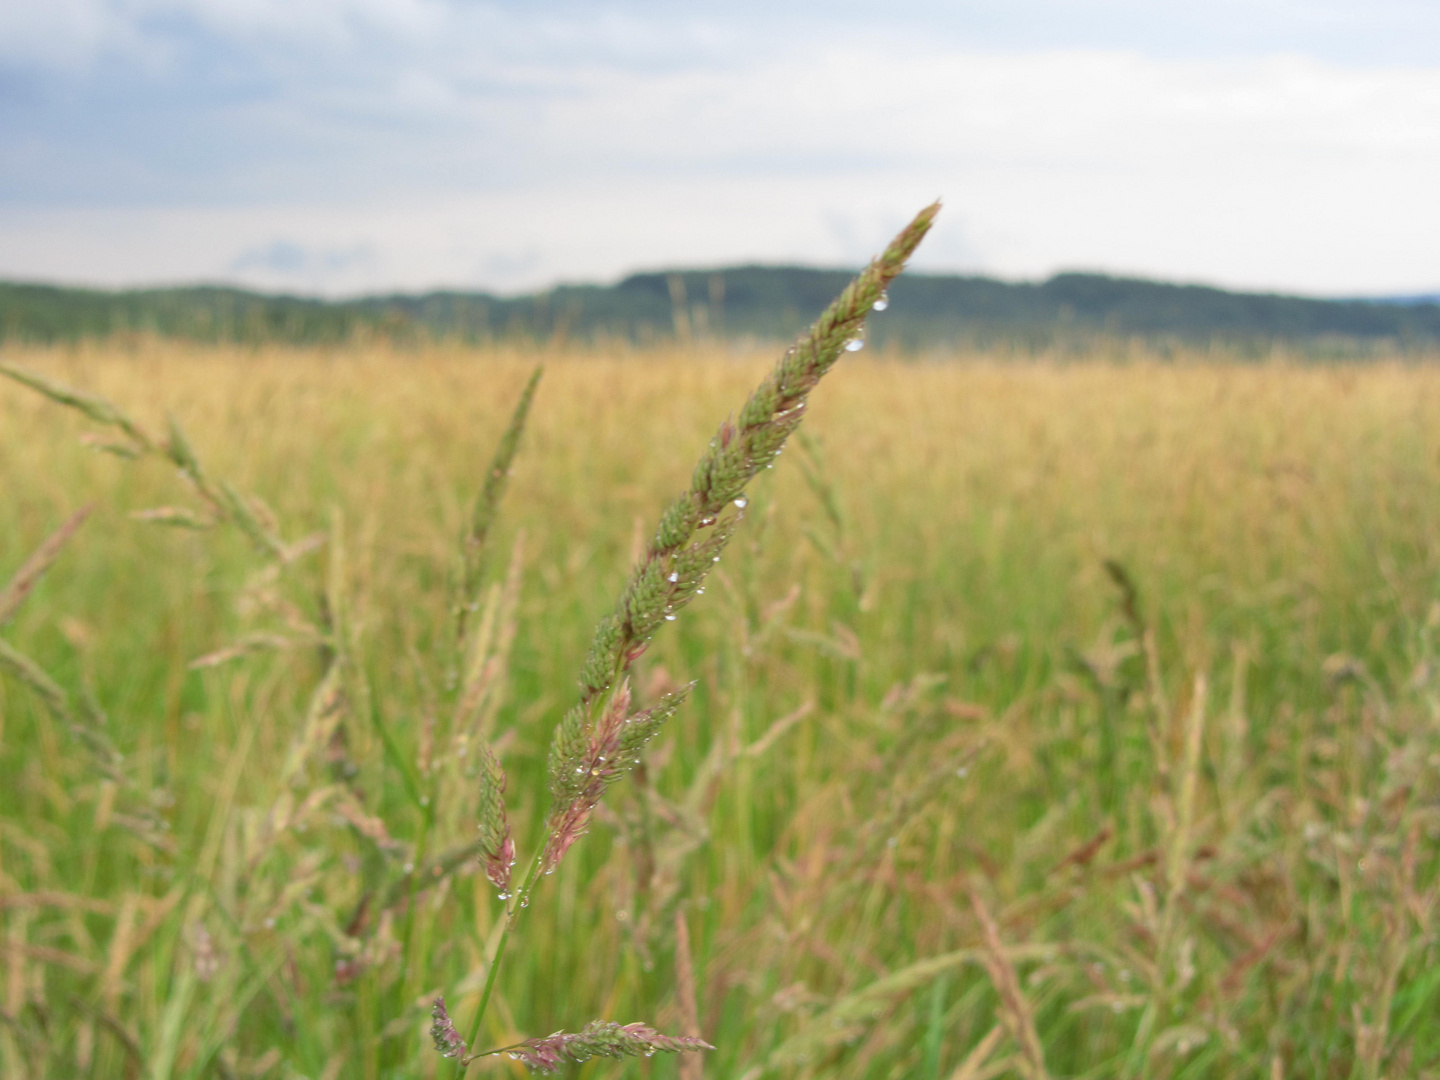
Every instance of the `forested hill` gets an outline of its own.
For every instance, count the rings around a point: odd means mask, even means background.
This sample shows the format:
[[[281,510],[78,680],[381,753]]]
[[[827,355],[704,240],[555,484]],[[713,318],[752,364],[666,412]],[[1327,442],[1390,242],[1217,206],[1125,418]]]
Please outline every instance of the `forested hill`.
[[[850,271],[750,266],[716,270],[635,274],[612,286],[568,285],[517,298],[451,291],[330,301],[206,286],[123,291],[107,291],[0,282],[0,336],[9,341],[57,342],[138,332],[208,341],[322,343],[366,337],[556,340],[617,338],[639,343],[702,337],[788,338],[813,319],[850,279]],[[896,281],[887,312],[871,322],[872,343],[925,350],[1010,343],[1036,348],[1105,336],[1167,342],[1290,343],[1306,346],[1430,348],[1440,344],[1440,304],[1430,299],[1400,303],[1321,300],[1067,272],[1040,283],[1009,283],[987,278],[909,274]]]

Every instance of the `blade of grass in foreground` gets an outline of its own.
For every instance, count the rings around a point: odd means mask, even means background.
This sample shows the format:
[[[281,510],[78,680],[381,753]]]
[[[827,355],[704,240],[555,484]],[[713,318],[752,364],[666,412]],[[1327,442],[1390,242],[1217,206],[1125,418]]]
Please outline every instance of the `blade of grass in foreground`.
[[[850,284],[782,358],[733,419],[725,421],[693,472],[690,488],[666,509],[645,554],[636,567],[614,611],[600,622],[580,677],[580,700],[556,727],[548,762],[552,803],[544,844],[514,893],[470,1030],[469,1047],[478,1036],[516,915],[527,905],[540,872],[552,873],[575,840],[582,836],[605,790],[640,761],[638,753],[682,703],[688,687],[666,697],[650,709],[632,714],[626,675],[658,629],[694,598],[743,517],[747,485],[760,470],[770,465],[803,418],[809,394],[844,352],[860,348],[865,321],[929,229],[939,209],[938,202],[922,210]],[[495,1051],[466,1055],[467,1048],[437,999],[436,1046],[446,1057],[457,1057],[461,1076],[469,1062]],[[481,851],[487,861],[503,853]]]
[[[625,710],[608,707],[623,693],[622,681],[657,629],[693,599],[736,528],[746,504],[745,489],[752,478],[772,461],[803,418],[809,393],[845,350],[861,340],[864,321],[930,227],[939,203],[925,208],[843,292],[784,356],[744,405],[737,420],[726,420],[695,469],[690,489],[667,508],[644,557],[634,571],[614,612],[600,622],[580,677],[581,699],[557,727],[550,755],[551,791],[555,801],[542,860],[545,872],[552,871],[585,826],[602,790],[634,761],[634,754],[654,732],[650,724],[625,732],[620,754],[607,754],[606,718],[626,719]]]

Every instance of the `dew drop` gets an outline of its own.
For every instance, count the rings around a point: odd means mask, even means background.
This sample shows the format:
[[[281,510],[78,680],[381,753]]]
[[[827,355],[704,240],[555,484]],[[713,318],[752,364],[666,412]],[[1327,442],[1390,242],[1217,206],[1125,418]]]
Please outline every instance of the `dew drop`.
[[[863,334],[858,334],[846,342],[844,346],[845,350],[849,352],[857,352],[864,348],[865,343]]]
[[[875,311],[883,311],[887,309],[889,305],[888,291],[882,291],[880,296],[871,307]]]
[[[522,908],[527,908],[529,904],[529,896],[525,895],[520,898],[519,905]],[[547,873],[553,873],[553,868],[551,871],[547,871]]]
[[[578,774],[584,775],[585,770],[582,765],[582,767],[577,767],[575,771]]]
[[[744,509],[748,504],[748,499],[743,496],[734,499],[734,506],[740,509]]]
[[[720,557],[721,556],[717,555],[713,557],[712,562],[717,563],[720,561]]]
[[[511,894],[503,891],[498,894],[498,898],[503,901],[507,901],[511,898]]]
[[[705,591],[705,586],[701,586],[696,589],[696,595],[703,595]]]
[[[666,614],[664,617],[666,621],[676,621],[677,616],[674,614]]]
[[[667,580],[671,583],[676,583],[679,581],[679,577],[678,572],[673,572],[668,575]]]
[[[713,516],[706,516],[701,518],[698,523],[699,527],[706,527],[713,526],[716,522],[716,518]]]

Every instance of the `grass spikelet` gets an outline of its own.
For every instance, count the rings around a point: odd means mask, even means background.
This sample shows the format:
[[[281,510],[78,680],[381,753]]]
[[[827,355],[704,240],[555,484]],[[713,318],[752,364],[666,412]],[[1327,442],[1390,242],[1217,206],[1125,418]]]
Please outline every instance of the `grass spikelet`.
[[[1001,1020],[1020,1051],[1020,1070],[1027,1080],[1049,1080],[1042,1048],[1035,1024],[1034,1013],[1024,993],[1014,964],[1000,937],[999,928],[979,892],[971,889],[972,908],[981,925],[984,948],[981,961],[1001,1001]]]
[[[479,848],[486,877],[504,895],[509,887],[512,867],[515,861],[515,851],[507,818],[503,797],[506,785],[506,776],[487,741],[481,738],[476,745],[481,756],[480,773],[480,792],[477,810],[479,837]]]
[[[657,628],[693,599],[733,534],[746,504],[744,490],[751,479],[773,460],[802,419],[808,394],[860,332],[869,313],[926,233],[939,209],[938,202],[922,211],[852,283],[789,350],[742,407],[738,420],[726,420],[695,468],[689,490],[666,508],[644,557],[634,571],[614,613],[600,622],[581,674],[581,722],[587,730],[598,716],[600,704],[644,650]],[[567,776],[582,765],[574,753],[580,744],[575,731],[567,729],[552,747],[551,775]]]
[[[136,518],[162,524],[202,530],[220,522],[233,523],[262,552],[284,565],[311,548],[306,540],[288,546],[277,533],[273,516],[257,497],[244,495],[226,480],[214,482],[207,476],[181,424],[173,414],[167,416],[168,436],[158,443],[127,415],[104,397],[69,387],[47,377],[12,364],[0,363],[1,373],[59,403],[76,409],[94,421],[116,427],[130,440],[130,445],[104,445],[100,447],[132,460],[155,453],[172,462],[206,508],[202,514],[180,508],[166,506],[138,512]]]
[[[503,702],[503,677],[506,672],[517,629],[516,614],[519,601],[525,535],[523,529],[516,534],[505,581],[489,586],[480,625],[462,644],[464,678],[457,700],[452,726],[452,741],[462,753],[472,740],[488,738],[495,714]]]
[[[557,1032],[547,1037],[532,1039],[492,1053],[507,1052],[532,1071],[547,1074],[555,1073],[565,1064],[581,1064],[595,1057],[621,1058],[628,1057],[649,1057],[658,1052],[674,1053],[714,1049],[700,1038],[666,1036],[641,1023],[623,1024],[596,1020],[577,1033]]]
[[[461,545],[463,564],[460,592],[456,606],[456,627],[458,640],[464,641],[471,606],[475,603],[484,572],[489,536],[497,516],[533,400],[544,369],[538,366],[531,375],[515,405],[510,421],[498,444],[473,508]]]
[[[49,536],[21,566],[0,592],[0,628],[9,622],[28,597],[40,579],[58,556],[60,552],[93,510],[93,506],[86,506],[77,511]]]
[[[73,720],[68,695],[38,663],[0,639],[0,665],[32,690],[56,719],[70,724]]]
[[[0,362],[0,373],[24,385],[61,404],[74,408],[99,423],[115,427],[131,440],[137,450],[150,451],[156,448],[153,440],[132,420],[109,400],[101,396],[71,388],[38,373],[9,363]]]
[[[446,1058],[463,1058],[467,1048],[465,1042],[458,1033],[446,1009],[443,997],[438,997],[434,1000],[431,1013],[433,1020],[431,1028],[431,1035],[436,1051]]]
[[[67,726],[80,744],[86,748],[103,775],[112,780],[118,779],[121,756],[103,730],[104,714],[87,690],[80,693],[78,709],[72,705],[71,696],[39,663],[0,638],[0,668],[31,689],[54,718]],[[0,627],[6,625],[29,597],[38,582],[92,511],[88,505],[73,514],[30,555],[0,592]]]
[[[772,460],[802,420],[809,393],[860,332],[869,313],[929,229],[940,207],[938,202],[922,211],[834,301],[804,336],[789,348],[770,375],[749,397],[736,420],[726,420],[695,468],[690,488],[665,510],[644,559],[635,569],[614,614],[598,627],[581,679],[582,702],[588,706],[608,693],[646,646],[657,627],[691,600],[731,537],[738,514],[745,507],[744,490],[751,479]]]
[[[583,835],[594,810],[607,788],[641,762],[637,755],[684,702],[694,683],[664,696],[654,707],[630,714],[631,698],[628,683],[622,683],[596,730],[587,737],[573,722],[560,728],[556,737],[584,747],[580,755],[561,750],[564,756],[552,754],[552,761],[559,761],[552,769],[552,792],[557,798],[547,826],[547,837],[541,864],[543,873],[551,873],[574,842]]]

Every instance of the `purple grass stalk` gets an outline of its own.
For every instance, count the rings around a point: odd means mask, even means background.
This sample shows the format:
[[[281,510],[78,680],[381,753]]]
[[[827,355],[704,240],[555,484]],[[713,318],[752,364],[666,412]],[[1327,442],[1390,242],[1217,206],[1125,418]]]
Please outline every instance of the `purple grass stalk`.
[[[580,700],[556,728],[548,763],[553,803],[543,868],[550,873],[583,827],[594,805],[594,775],[597,753],[618,713],[613,703],[624,695],[624,678],[657,629],[694,598],[736,529],[746,503],[745,490],[750,480],[773,460],[803,418],[809,393],[845,350],[861,338],[864,322],[933,223],[939,203],[926,207],[822,314],[810,330],[793,345],[744,405],[737,419],[726,420],[695,468],[689,489],[669,506],[613,613],[600,622],[580,677]]]
[[[556,727],[548,760],[552,806],[543,847],[512,896],[471,1027],[470,1045],[479,1033],[516,916],[526,905],[541,872],[551,873],[586,827],[606,788],[640,761],[637,754],[680,705],[690,688],[668,695],[652,709],[632,714],[627,674],[658,629],[696,596],[742,518],[749,480],[771,463],[803,418],[809,394],[844,352],[858,347],[866,319],[930,228],[939,210],[939,202],[924,208],[850,284],[782,358],[733,419],[726,419],[693,472],[690,488],[668,507],[613,612],[600,621],[580,676],[580,699]],[[609,1052],[589,1046],[619,1046],[642,1031],[664,1040],[642,1025],[621,1026],[595,1021],[578,1035],[557,1035],[523,1044],[536,1062],[569,1060],[567,1047],[591,1056]],[[461,1057],[458,1075],[463,1076],[469,1059]]]

